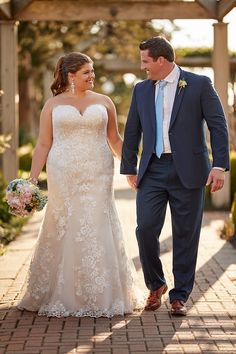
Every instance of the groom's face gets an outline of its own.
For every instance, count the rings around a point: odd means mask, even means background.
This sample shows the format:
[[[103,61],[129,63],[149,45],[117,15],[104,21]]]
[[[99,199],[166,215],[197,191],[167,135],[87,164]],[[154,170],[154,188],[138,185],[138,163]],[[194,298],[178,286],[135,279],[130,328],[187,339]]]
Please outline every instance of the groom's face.
[[[151,80],[160,80],[161,78],[160,76],[162,71],[162,67],[163,63],[162,63],[164,58],[162,57],[160,57],[156,60],[149,56],[149,51],[148,49],[146,50],[142,50],[140,51],[141,63],[141,70],[145,70],[147,75],[147,78]]]

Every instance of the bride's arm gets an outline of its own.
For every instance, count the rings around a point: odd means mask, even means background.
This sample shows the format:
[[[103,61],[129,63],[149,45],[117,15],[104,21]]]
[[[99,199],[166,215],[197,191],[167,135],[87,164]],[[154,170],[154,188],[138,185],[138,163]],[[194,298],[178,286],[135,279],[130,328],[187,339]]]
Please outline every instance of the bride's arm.
[[[107,136],[108,142],[112,150],[119,159],[121,159],[122,149],[122,144],[123,142],[121,137],[118,131],[117,118],[116,109],[114,104],[110,98],[106,96],[106,105],[108,113],[108,119]]]
[[[31,168],[30,177],[33,181],[35,179],[37,180],[39,175],[45,164],[47,159],[48,153],[52,144],[52,121],[51,116],[52,106],[48,100],[41,111],[40,119],[40,123],[39,134],[36,146],[33,154]]]

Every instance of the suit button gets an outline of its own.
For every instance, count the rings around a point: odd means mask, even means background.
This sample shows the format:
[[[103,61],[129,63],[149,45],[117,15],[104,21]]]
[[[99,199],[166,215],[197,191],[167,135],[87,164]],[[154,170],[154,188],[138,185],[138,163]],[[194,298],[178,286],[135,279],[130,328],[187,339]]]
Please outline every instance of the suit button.
[[[172,132],[169,132],[169,136],[173,135],[172,134]]]

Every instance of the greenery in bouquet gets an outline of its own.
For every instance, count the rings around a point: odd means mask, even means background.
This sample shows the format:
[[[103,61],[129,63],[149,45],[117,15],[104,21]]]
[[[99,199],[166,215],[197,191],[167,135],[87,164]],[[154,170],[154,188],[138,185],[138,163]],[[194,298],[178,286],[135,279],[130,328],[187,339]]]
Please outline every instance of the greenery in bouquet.
[[[225,239],[223,240],[231,241],[236,235],[236,194],[235,192],[233,203],[231,208],[231,212],[229,216],[224,222],[224,223],[223,227],[219,230],[220,238]]]
[[[15,216],[9,213],[9,207],[5,199],[6,193],[6,185],[0,172],[0,256],[5,253],[6,247],[7,245],[19,234],[23,226],[27,221],[27,218],[23,218]]]
[[[15,179],[9,183],[6,193],[6,200],[9,206],[9,212],[14,215],[21,216],[28,216],[32,215],[35,211],[39,211],[43,209],[47,201],[47,197],[43,195],[38,186],[37,186],[28,180],[22,179]]]

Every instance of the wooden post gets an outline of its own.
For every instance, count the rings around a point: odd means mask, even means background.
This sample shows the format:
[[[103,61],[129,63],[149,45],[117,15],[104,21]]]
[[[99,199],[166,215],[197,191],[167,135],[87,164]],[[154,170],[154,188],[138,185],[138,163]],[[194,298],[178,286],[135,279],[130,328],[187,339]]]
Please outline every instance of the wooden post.
[[[18,103],[19,99],[18,90],[18,74],[17,51],[17,26],[15,22],[11,21],[0,22],[0,64],[1,82],[0,87],[4,93],[1,99],[1,134],[11,134],[12,138],[10,142],[11,148],[7,149],[5,153],[2,156],[2,165],[4,178],[7,182],[17,177],[18,169],[18,160],[17,156],[18,140],[18,127],[19,123],[18,112]]]
[[[228,100],[228,93],[229,71],[229,57],[227,39],[227,29],[228,23],[219,22],[214,24],[214,41],[213,58],[214,80],[214,85],[218,93],[222,103],[225,113],[228,122],[229,111]],[[212,201],[214,206],[218,208],[226,207],[230,207],[230,174],[226,172],[225,185],[222,190],[212,194]]]

